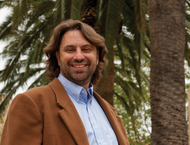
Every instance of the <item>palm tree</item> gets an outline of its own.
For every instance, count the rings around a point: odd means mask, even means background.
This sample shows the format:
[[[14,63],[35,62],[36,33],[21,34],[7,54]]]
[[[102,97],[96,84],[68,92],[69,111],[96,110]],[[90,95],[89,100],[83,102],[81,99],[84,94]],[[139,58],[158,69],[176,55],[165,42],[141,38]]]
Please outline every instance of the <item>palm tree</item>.
[[[185,93],[184,72],[184,61],[185,39],[185,0],[175,1],[164,1],[160,0],[156,1],[149,0],[149,27],[150,31],[151,53],[151,67],[150,84],[151,106],[152,125],[152,129],[151,144],[153,145],[160,144],[164,145],[169,144],[173,144],[180,145],[182,144],[187,145],[188,143],[187,128],[186,116],[185,103],[186,97]]]

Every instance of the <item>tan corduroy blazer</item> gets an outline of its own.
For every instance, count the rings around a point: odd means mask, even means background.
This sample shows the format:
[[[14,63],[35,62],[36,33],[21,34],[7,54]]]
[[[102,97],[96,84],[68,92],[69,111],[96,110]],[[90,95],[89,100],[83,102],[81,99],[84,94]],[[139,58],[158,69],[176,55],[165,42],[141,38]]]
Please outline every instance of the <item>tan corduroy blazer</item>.
[[[1,145],[89,145],[88,140],[83,123],[78,113],[73,104],[59,80],[56,77],[49,85],[31,89],[23,93],[18,95],[14,98],[10,107],[8,115],[5,124],[1,139]],[[120,145],[129,145],[125,129],[123,124],[121,118],[116,115],[115,109],[104,100],[95,92],[94,93],[95,97],[104,111],[112,127],[116,134],[118,141]]]

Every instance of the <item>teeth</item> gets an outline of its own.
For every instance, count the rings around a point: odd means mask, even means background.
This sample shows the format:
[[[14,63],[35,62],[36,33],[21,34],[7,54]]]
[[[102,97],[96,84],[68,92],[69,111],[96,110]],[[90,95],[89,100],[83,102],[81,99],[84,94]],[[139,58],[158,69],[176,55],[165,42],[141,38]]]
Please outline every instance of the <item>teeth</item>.
[[[85,65],[74,65],[74,67],[79,68],[85,67]]]

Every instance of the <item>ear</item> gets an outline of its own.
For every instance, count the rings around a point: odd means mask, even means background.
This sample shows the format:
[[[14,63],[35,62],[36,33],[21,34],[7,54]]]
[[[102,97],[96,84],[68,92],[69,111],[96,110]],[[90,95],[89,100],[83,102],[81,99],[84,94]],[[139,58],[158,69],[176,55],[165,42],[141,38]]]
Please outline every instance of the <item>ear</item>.
[[[60,55],[58,51],[56,51],[56,56],[58,64],[60,67],[60,62],[59,61]]]
[[[99,63],[99,51],[97,51],[97,66]]]

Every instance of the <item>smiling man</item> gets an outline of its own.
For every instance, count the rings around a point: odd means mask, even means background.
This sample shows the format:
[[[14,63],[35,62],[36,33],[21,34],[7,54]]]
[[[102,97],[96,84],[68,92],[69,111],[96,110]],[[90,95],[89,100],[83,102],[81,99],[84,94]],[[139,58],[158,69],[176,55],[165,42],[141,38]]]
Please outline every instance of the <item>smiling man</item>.
[[[34,88],[16,96],[12,102],[5,124],[1,139],[1,144],[4,145],[61,145],[129,145],[129,144],[124,126],[120,117],[118,117],[113,107],[99,96],[96,92],[93,91],[93,86],[99,79],[102,71],[107,64],[105,57],[107,50],[104,38],[98,34],[88,25],[76,20],[68,20],[63,22],[56,27],[48,45],[43,49],[47,57],[46,65],[48,73],[47,72],[46,77],[53,81],[45,86]]]
[[[56,56],[60,67],[60,72],[62,76],[63,76],[74,83],[75,83],[81,86],[87,91],[90,82],[93,74],[95,71],[99,61],[99,53],[96,48],[96,46],[89,43],[83,35],[80,30],[72,30],[74,31],[70,31],[66,32],[62,38],[61,44],[58,52],[56,52]]]

